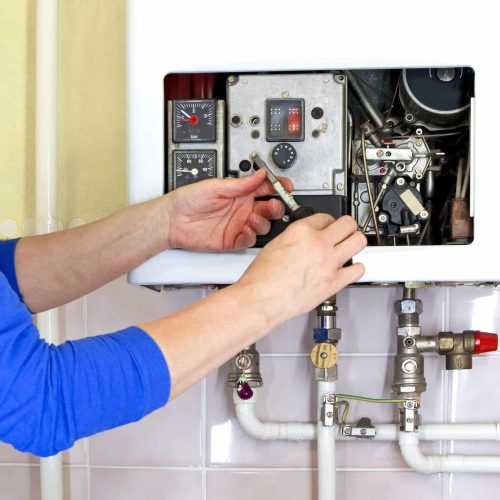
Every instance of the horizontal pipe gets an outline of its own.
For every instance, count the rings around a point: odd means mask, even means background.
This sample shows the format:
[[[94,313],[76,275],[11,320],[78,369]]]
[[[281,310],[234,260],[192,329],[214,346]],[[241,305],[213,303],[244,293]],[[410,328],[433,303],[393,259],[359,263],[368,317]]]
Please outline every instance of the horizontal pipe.
[[[263,422],[255,414],[255,405],[257,401],[258,389],[254,389],[254,396],[248,400],[241,400],[235,391],[233,397],[238,420],[242,428],[249,434],[257,439],[268,440],[316,440],[316,423],[286,422]],[[421,441],[448,441],[453,440],[472,441],[500,441],[500,423],[454,423],[450,424],[424,424],[419,426],[418,436]],[[400,434],[399,424],[374,424],[376,434],[373,440],[380,441],[398,441]],[[336,440],[347,441],[365,441],[366,439],[361,439],[340,435],[340,429],[337,425]]]
[[[500,457],[492,456],[475,456],[453,455],[442,456],[436,455],[425,455],[421,452],[419,444],[419,434],[402,432],[399,437],[399,442],[402,455],[408,465],[416,471],[425,474],[451,472],[500,473]]]

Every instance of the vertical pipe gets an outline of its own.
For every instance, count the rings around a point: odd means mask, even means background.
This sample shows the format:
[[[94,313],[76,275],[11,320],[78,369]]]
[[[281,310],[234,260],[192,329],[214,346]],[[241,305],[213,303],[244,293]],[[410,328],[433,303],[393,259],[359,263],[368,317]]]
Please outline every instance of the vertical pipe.
[[[57,72],[58,4],[57,0],[37,0],[37,30],[36,69],[36,233],[47,233],[57,229],[56,216],[57,208]],[[41,459],[40,463],[41,485],[41,500],[63,500],[62,483],[62,459],[60,454],[54,457]],[[37,315],[37,324],[41,336],[50,343],[59,343],[58,318],[57,309]]]
[[[335,452],[335,436],[336,426],[324,427],[320,414],[318,417],[317,432],[318,477],[318,500],[335,500],[336,496],[336,475]],[[318,407],[320,411],[323,401],[323,396],[328,393],[334,393],[336,385],[335,381],[318,381]]]

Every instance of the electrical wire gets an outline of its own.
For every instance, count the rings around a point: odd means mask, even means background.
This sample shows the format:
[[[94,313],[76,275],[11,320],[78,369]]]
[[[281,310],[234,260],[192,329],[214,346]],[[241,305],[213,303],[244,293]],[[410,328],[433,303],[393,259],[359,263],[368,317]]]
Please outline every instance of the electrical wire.
[[[366,155],[366,149],[365,136],[362,130],[361,135],[361,146],[362,152],[363,166],[369,199],[372,215],[373,220],[375,228],[377,243],[380,247],[381,242],[378,224],[376,216],[375,208],[371,186],[369,179],[367,162]]]
[[[363,396],[359,396],[347,394],[336,394],[336,397],[340,399],[350,400],[361,401],[369,403],[392,404],[404,403],[404,399],[394,399],[372,398]]]

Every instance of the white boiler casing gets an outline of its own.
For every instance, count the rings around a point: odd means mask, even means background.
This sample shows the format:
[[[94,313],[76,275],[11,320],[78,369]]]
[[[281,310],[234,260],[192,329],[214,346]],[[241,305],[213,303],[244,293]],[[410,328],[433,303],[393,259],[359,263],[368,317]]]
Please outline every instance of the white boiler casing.
[[[163,81],[166,74],[180,72],[233,72],[385,68],[459,66],[471,66],[475,71],[475,99],[472,104],[471,131],[471,211],[474,217],[474,241],[468,245],[368,248],[354,259],[366,265],[365,282],[437,281],[470,282],[500,281],[500,267],[497,263],[497,246],[500,175],[496,150],[499,110],[500,66],[495,63],[492,52],[496,46],[494,16],[481,13],[479,9],[471,10],[470,3],[446,1],[433,2],[431,8],[424,3],[403,6],[400,2],[389,1],[382,4],[364,1],[357,2],[308,4],[278,1],[274,2],[255,1],[250,5],[226,1],[210,2],[194,0],[188,4],[153,0],[128,0],[127,31],[128,190],[130,204],[161,196],[164,191],[164,104]],[[178,250],[164,251],[130,273],[129,281],[138,284],[198,284],[231,283],[239,278],[259,250],[251,249],[243,252],[220,254],[203,254]]]

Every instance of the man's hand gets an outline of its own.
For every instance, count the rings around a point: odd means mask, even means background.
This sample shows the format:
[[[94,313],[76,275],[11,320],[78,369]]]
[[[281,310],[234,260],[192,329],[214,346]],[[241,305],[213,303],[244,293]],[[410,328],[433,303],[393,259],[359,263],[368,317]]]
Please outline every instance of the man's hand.
[[[308,312],[346,286],[358,280],[364,273],[364,266],[360,263],[343,267],[353,256],[365,248],[367,241],[365,236],[357,230],[357,224],[351,216],[345,216],[335,220],[332,216],[325,214],[317,214],[291,224],[284,232],[265,247],[234,286],[246,288],[246,294],[262,301],[262,311],[270,315],[269,322],[284,321]]]
[[[239,179],[216,179],[204,181],[180,188],[168,194],[165,199],[168,204],[168,247],[205,251],[223,251],[243,249],[255,244],[256,236],[267,234],[270,229],[270,219],[280,219],[284,214],[284,207],[281,201],[274,199],[266,201],[256,201],[255,198],[275,194],[273,187],[267,179],[265,170],[259,170],[254,175]],[[287,190],[292,191],[292,181],[280,178]]]
[[[351,217],[342,217],[337,220],[327,214],[317,214],[291,224],[284,232],[264,247],[238,282],[193,304],[187,308],[165,318],[140,325],[159,345],[168,363],[172,382],[172,397],[176,396],[194,384],[243,348],[255,342],[285,321],[310,311],[319,304],[362,276],[364,269],[362,263],[343,267],[347,261],[366,246],[366,238],[357,231],[357,225]]]

